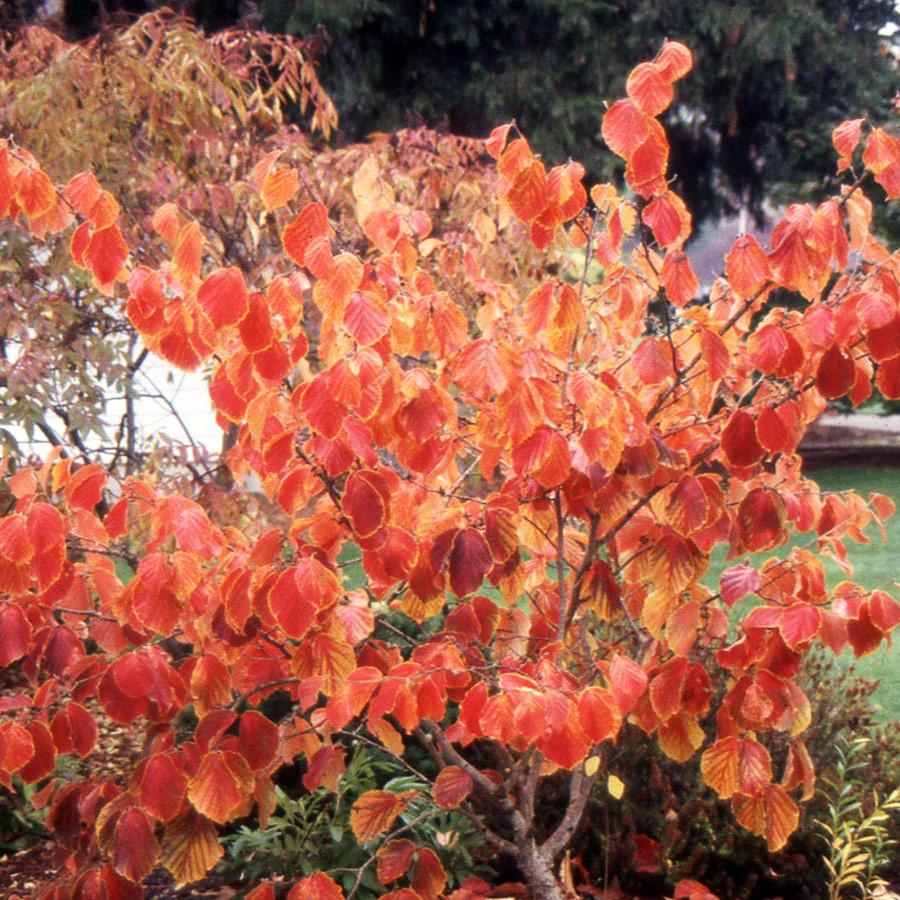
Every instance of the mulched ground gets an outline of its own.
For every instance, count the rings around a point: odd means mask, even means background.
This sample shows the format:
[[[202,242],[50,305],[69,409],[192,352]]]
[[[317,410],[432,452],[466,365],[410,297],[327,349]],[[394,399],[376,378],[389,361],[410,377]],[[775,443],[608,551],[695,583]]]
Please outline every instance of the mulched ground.
[[[0,856],[0,898],[7,900],[26,900],[36,895],[39,889],[58,871],[52,864],[53,844],[43,842],[38,845],[10,856]],[[148,900],[190,900],[194,898],[209,900],[231,900],[236,894],[236,890],[224,884],[220,877],[211,876],[199,882],[177,889],[170,874],[161,868],[157,868],[143,884],[144,897]]]

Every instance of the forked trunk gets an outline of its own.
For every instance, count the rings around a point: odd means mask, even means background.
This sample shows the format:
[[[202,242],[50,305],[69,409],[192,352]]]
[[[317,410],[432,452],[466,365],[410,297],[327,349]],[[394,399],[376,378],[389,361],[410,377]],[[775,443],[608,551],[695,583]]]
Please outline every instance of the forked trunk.
[[[543,853],[539,847],[531,840],[528,846],[519,851],[517,862],[531,889],[533,900],[565,900],[565,896],[553,872],[553,860]]]

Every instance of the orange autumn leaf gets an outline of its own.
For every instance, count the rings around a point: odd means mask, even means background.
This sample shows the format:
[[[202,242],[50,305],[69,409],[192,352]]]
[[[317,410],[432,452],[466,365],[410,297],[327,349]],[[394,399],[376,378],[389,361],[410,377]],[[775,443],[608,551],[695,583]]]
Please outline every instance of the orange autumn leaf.
[[[334,880],[327,874],[320,872],[302,879],[294,884],[287,896],[287,900],[344,900],[344,892]]]
[[[538,217],[545,208],[547,201],[547,177],[544,165],[540,160],[534,160],[526,167],[517,173],[507,195],[507,199],[515,215],[523,221],[529,222]]]
[[[661,284],[665,287],[668,298],[677,307],[683,307],[696,296],[700,286],[687,255],[681,251],[673,250],[666,255],[659,277]]]
[[[160,862],[173,877],[177,885],[183,885],[202,879],[224,855],[224,849],[218,839],[218,834],[212,822],[192,811],[166,825],[160,845],[161,856]]]
[[[672,83],[668,68],[657,63],[652,62],[639,64],[629,74],[626,84],[626,90],[630,99],[634,102],[643,113],[649,116],[657,116],[667,108],[672,101],[674,94]]]
[[[272,169],[264,179],[261,188],[261,195],[266,211],[271,212],[284,206],[292,199],[299,189],[299,176],[297,170],[293,168]]]
[[[194,808],[205,817],[221,825],[233,818],[244,807],[254,790],[253,776],[243,756],[229,751],[212,751],[204,755],[195,775],[188,782],[187,795]]]
[[[732,807],[737,821],[746,828],[765,838],[770,852],[776,852],[784,847],[789,837],[796,829],[799,823],[799,810],[795,802],[788,796],[780,785],[771,785],[754,797],[737,796],[732,799]]]
[[[361,845],[389,831],[397,817],[403,810],[410,799],[416,792],[400,794],[382,790],[368,790],[356,800],[351,809],[350,822],[355,838]]]
[[[772,769],[768,751],[755,740],[735,737],[727,737],[719,740],[711,747],[704,752],[701,758],[701,771],[707,784],[715,790],[721,799],[728,799],[736,795],[757,796],[772,782]]]

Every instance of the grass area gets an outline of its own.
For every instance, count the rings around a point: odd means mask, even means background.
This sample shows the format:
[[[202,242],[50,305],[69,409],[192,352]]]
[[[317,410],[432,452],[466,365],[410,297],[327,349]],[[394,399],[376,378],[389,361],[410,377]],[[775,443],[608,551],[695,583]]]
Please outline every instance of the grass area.
[[[853,574],[848,578],[869,589],[882,588],[897,597],[895,582],[900,582],[900,511],[886,524],[887,542],[883,543],[876,527],[869,528],[870,543],[863,544],[847,541],[849,557],[853,567]],[[884,467],[847,466],[814,470],[810,475],[824,491],[854,490],[865,498],[870,491],[890,496],[900,509],[900,468]],[[895,641],[891,647],[881,646],[878,651],[855,662],[856,670],[865,677],[878,679],[880,683],[873,699],[886,719],[900,719],[900,642]],[[717,548],[704,582],[717,590],[721,570],[742,560],[724,562],[725,548]],[[785,556],[794,545],[809,545],[813,533],[796,534],[790,544],[774,552],[756,554],[750,557],[750,563],[758,565],[774,555]],[[838,565],[825,559],[826,576],[829,589],[848,577]],[[746,599],[734,607],[734,619],[741,618],[755,603]],[[852,654],[848,649],[843,656],[848,666],[854,663]]]

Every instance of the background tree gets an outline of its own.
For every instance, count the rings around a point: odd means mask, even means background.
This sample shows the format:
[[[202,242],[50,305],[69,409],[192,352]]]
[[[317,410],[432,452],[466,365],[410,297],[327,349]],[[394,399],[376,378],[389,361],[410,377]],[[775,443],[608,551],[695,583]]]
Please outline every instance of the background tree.
[[[185,18],[158,12],[121,31],[105,31],[88,42],[71,45],[44,28],[31,26],[0,36],[0,123],[13,140],[41,155],[48,172],[59,180],[88,167],[110,190],[110,217],[139,238],[141,259],[152,260],[161,246],[151,218],[163,198],[184,211],[193,211],[213,239],[214,251],[223,262],[242,263],[278,238],[248,219],[246,196],[251,170],[273,141],[309,154],[311,145],[299,129],[284,126],[285,108],[292,107],[294,121],[305,120],[311,132],[330,133],[336,123],[336,114],[298,40],[248,31],[222,31],[209,39]],[[113,288],[68,265],[68,242],[55,240],[49,227],[46,246],[24,242],[15,228],[0,229],[6,301],[0,313],[0,382],[3,386],[2,417],[7,426],[17,425],[86,458],[115,459],[127,472],[140,466],[143,451],[133,408],[138,395],[151,389],[139,386],[140,370],[148,354],[123,316]],[[125,401],[121,420],[111,421],[105,413],[113,396]],[[12,430],[1,432],[8,449],[15,445]],[[187,446],[193,441],[189,429],[178,437]]]
[[[267,28],[306,36],[323,24],[332,42],[321,74],[342,115],[342,132],[355,140],[369,131],[388,130],[418,122],[443,125],[454,133],[482,135],[496,122],[515,118],[547,161],[560,162],[576,154],[594,178],[609,177],[618,165],[598,140],[597,102],[621,94],[627,72],[666,37],[690,43],[697,61],[694,76],[665,118],[680,190],[698,222],[743,205],[758,213],[764,200],[782,187],[821,188],[830,129],[850,115],[868,114],[878,121],[888,114],[897,83],[897,60],[879,31],[898,22],[893,0],[825,0],[659,3],[648,0],[520,0],[380,3],[357,0],[315,3],[265,0],[259,5]]]

